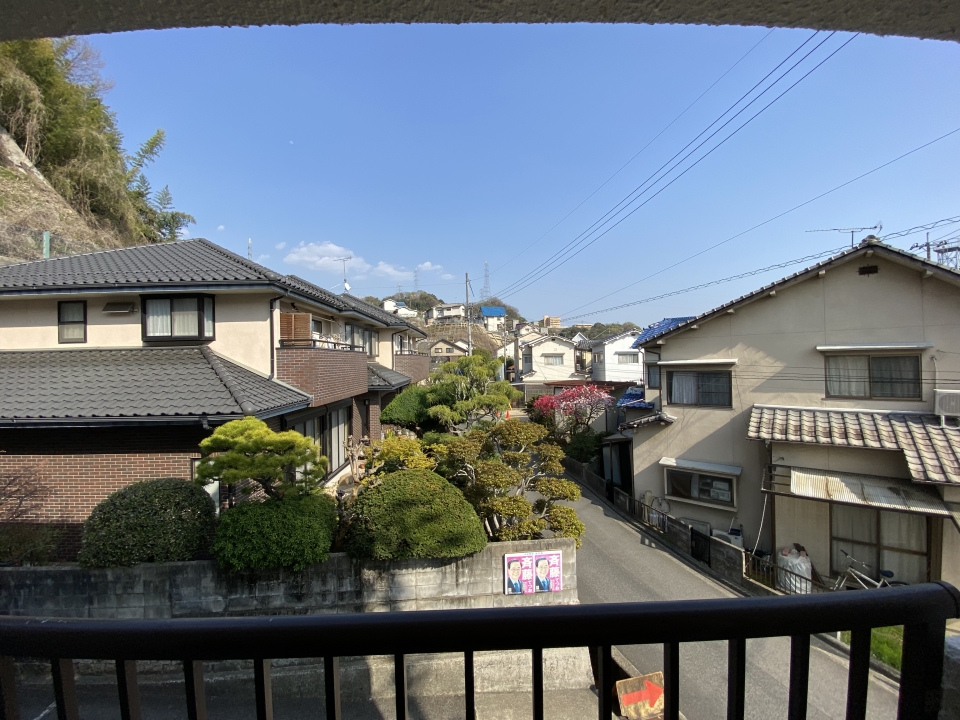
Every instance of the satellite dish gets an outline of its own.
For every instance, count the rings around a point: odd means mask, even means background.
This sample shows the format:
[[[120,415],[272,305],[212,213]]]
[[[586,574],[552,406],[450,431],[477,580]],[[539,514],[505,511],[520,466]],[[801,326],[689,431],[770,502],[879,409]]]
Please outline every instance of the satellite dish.
[[[349,292],[351,288],[348,283],[345,282],[344,284],[345,292]]]

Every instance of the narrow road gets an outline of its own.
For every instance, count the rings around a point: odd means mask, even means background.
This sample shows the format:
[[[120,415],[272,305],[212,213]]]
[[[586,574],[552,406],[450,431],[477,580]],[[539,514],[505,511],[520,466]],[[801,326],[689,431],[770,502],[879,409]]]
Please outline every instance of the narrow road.
[[[589,491],[583,489],[583,500],[576,504],[577,512],[588,529],[577,557],[578,591],[581,604],[736,597],[731,592],[686,565],[633,526]],[[727,642],[681,644],[680,675],[680,709],[689,720],[713,720],[726,716]],[[747,642],[746,715],[750,720],[768,720],[786,717],[789,677],[789,638],[751,640]],[[841,719],[845,717],[847,661],[823,649],[814,641],[811,651],[808,719],[813,720]],[[868,719],[877,720],[896,718],[897,686],[886,678],[871,672],[868,700]],[[642,672],[662,671],[662,645],[619,646],[619,650]]]

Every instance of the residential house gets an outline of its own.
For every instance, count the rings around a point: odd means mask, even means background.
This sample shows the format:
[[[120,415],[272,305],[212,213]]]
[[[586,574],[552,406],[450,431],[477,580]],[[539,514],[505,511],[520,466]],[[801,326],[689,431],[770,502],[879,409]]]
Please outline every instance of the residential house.
[[[643,349],[633,347],[634,342],[640,334],[640,330],[628,330],[589,342],[592,369],[591,378],[595,381],[626,381],[641,385],[644,379]]]
[[[503,333],[506,329],[506,313],[505,308],[494,306],[480,306],[480,315],[482,324],[489,333]]]
[[[458,358],[467,355],[466,345],[459,342],[454,342],[444,339],[439,339],[428,346],[427,353],[430,358],[431,370],[435,369],[441,364],[445,362],[454,361]]]
[[[514,357],[519,359],[519,373],[514,380],[514,384],[520,386],[528,400],[539,395],[553,391],[545,384],[552,381],[576,379],[584,380],[585,376],[583,370],[577,370],[576,360],[579,349],[572,340],[558,336],[545,335],[523,342],[516,338],[514,344]]]
[[[526,342],[548,334],[535,323],[516,323],[514,330],[514,337],[521,342]]]
[[[454,323],[464,323],[466,320],[466,312],[464,304],[456,303],[442,303],[431,308],[424,313],[424,320],[426,325]]]
[[[349,436],[380,437],[379,408],[404,386],[427,378],[430,361],[408,350],[423,332],[401,319],[350,295],[336,295],[295,276],[283,276],[203,239],[82,254],[0,267],[0,472],[37,472],[47,489],[47,499],[33,520],[63,526],[61,554],[67,558],[77,551],[81,523],[102,498],[134,481],[162,477],[191,478],[200,442],[217,426],[236,418],[259,417],[276,430],[294,429],[317,440],[328,461],[331,482],[348,467],[343,444]],[[211,488],[215,496],[228,503],[229,488]]]
[[[382,308],[384,311],[405,319],[409,319],[418,317],[418,312],[406,306],[406,302],[391,300],[393,299],[385,299],[382,303]]]
[[[955,415],[960,414],[960,273],[868,238],[856,247],[696,317],[665,323],[641,338],[648,364],[655,362],[660,376],[648,376],[646,400],[655,403],[654,410],[629,411],[622,429],[633,433],[634,497],[664,496],[675,514],[704,529],[742,528],[744,545],[775,551],[795,542],[803,545],[822,576],[844,572],[848,554],[870,566],[868,572],[892,571],[895,579],[912,583],[938,579],[960,583],[960,428]]]

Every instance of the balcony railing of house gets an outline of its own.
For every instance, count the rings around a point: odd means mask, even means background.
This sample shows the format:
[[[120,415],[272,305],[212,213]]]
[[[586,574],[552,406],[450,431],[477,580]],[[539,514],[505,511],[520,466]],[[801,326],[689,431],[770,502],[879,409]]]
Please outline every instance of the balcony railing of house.
[[[401,350],[394,348],[394,354],[397,355],[425,356],[429,355],[426,353],[408,349]]]
[[[279,342],[280,347],[302,347],[359,352],[365,352],[364,346],[360,345],[354,345],[338,341],[326,339],[280,339]]]
[[[960,616],[960,593],[947,583],[931,583],[872,592],[734,599],[331,615],[161,620],[67,620],[4,618],[0,623],[0,715],[6,720],[19,717],[14,659],[49,659],[58,718],[80,718],[73,658],[116,661],[120,718],[141,718],[136,660],[182,661],[187,718],[206,719],[203,661],[253,660],[256,718],[272,718],[271,658],[324,658],[326,719],[341,718],[339,657],[391,654],[394,658],[397,720],[409,718],[406,655],[417,653],[463,653],[466,718],[475,718],[474,652],[530,649],[532,657],[532,717],[544,720],[544,648],[591,647],[597,660],[598,718],[610,720],[615,703],[612,645],[663,644],[664,719],[679,718],[680,643],[728,641],[727,692],[728,720],[744,718],[747,639],[790,636],[788,719],[799,720],[807,715],[811,634],[851,630],[850,660],[847,675],[846,719],[864,720],[867,706],[871,628],[904,625],[898,713],[900,720],[936,720],[941,704],[945,621]]]

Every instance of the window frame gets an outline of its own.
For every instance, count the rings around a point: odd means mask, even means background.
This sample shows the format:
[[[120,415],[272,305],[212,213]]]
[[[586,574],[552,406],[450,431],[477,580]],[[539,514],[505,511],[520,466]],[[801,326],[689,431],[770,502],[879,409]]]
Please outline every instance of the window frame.
[[[733,409],[733,389],[732,370],[716,370],[684,369],[682,370],[667,370],[666,377],[666,387],[661,389],[661,394],[666,396],[667,404],[685,407],[697,407],[712,408]],[[729,404],[717,404],[713,403],[705,404],[701,402],[701,397],[700,376],[705,374],[725,374],[729,381]],[[674,401],[672,395],[672,383],[673,375],[677,372],[697,375],[697,398],[695,403],[682,403]],[[663,378],[660,378],[662,384]]]
[[[716,472],[707,472],[679,467],[663,467],[664,489],[664,497],[669,500],[734,512],[738,512],[738,476]],[[731,503],[720,501],[699,499],[699,483],[701,475],[706,477],[730,481]],[[696,484],[698,491],[697,497],[684,497],[671,492],[672,486],[670,476],[672,472],[688,474],[691,476],[691,489]]]
[[[543,367],[565,367],[565,353],[541,353],[541,359]],[[560,358],[560,363],[547,362],[547,358]]]
[[[833,566],[833,554],[834,543],[845,543],[871,546],[875,551],[877,558],[875,565],[867,574],[877,581],[880,577],[878,572],[882,556],[884,551],[924,557],[927,562],[927,583],[933,579],[932,555],[934,542],[932,517],[918,513],[904,513],[921,515],[925,521],[925,535],[926,551],[919,551],[896,547],[884,544],[881,525],[881,508],[853,505],[862,510],[871,512],[876,542],[870,542],[851,539],[843,536],[834,534],[833,514],[835,505],[844,504],[829,502],[828,521],[829,540],[828,553],[828,566],[832,575],[837,575],[846,568],[838,569]],[[863,571],[863,567],[857,567],[858,570]],[[886,512],[897,512],[890,510]]]
[[[640,352],[616,352],[617,362],[618,365],[640,365]],[[624,358],[636,358],[633,360],[624,361]]]
[[[914,352],[904,353],[899,351],[891,352],[876,352],[872,353],[866,352],[827,353],[823,355],[824,371],[824,397],[835,399],[893,401],[909,400],[923,401],[923,365],[921,352]],[[918,396],[878,396],[873,393],[873,375],[872,362],[873,358],[916,358],[918,374],[917,378]],[[829,393],[829,375],[828,360],[835,357],[867,357],[867,383],[868,393],[862,396],[850,395],[837,395]]]
[[[58,344],[85,344],[87,341],[87,323],[88,319],[87,308],[87,300],[71,300],[69,301],[58,301],[57,307],[58,321],[57,325],[58,335]],[[83,319],[79,321],[70,321],[64,322],[61,318],[61,309],[64,304],[81,304],[83,308]],[[65,325],[80,325],[81,323],[83,327],[83,339],[70,339],[64,340],[61,335],[61,327]]]
[[[604,352],[595,352],[591,352],[592,357],[591,362],[595,365],[604,364]]]
[[[216,296],[208,293],[190,293],[186,294],[171,293],[165,294],[141,295],[141,335],[142,341],[148,343],[181,342],[185,341],[204,342],[211,342],[216,340]],[[197,303],[198,325],[198,335],[173,335],[173,329],[172,316],[173,308],[172,304],[175,299],[196,299]],[[152,300],[170,300],[171,334],[165,336],[147,335],[147,302]],[[212,333],[209,337],[205,335],[205,299],[211,299],[211,311]]]

